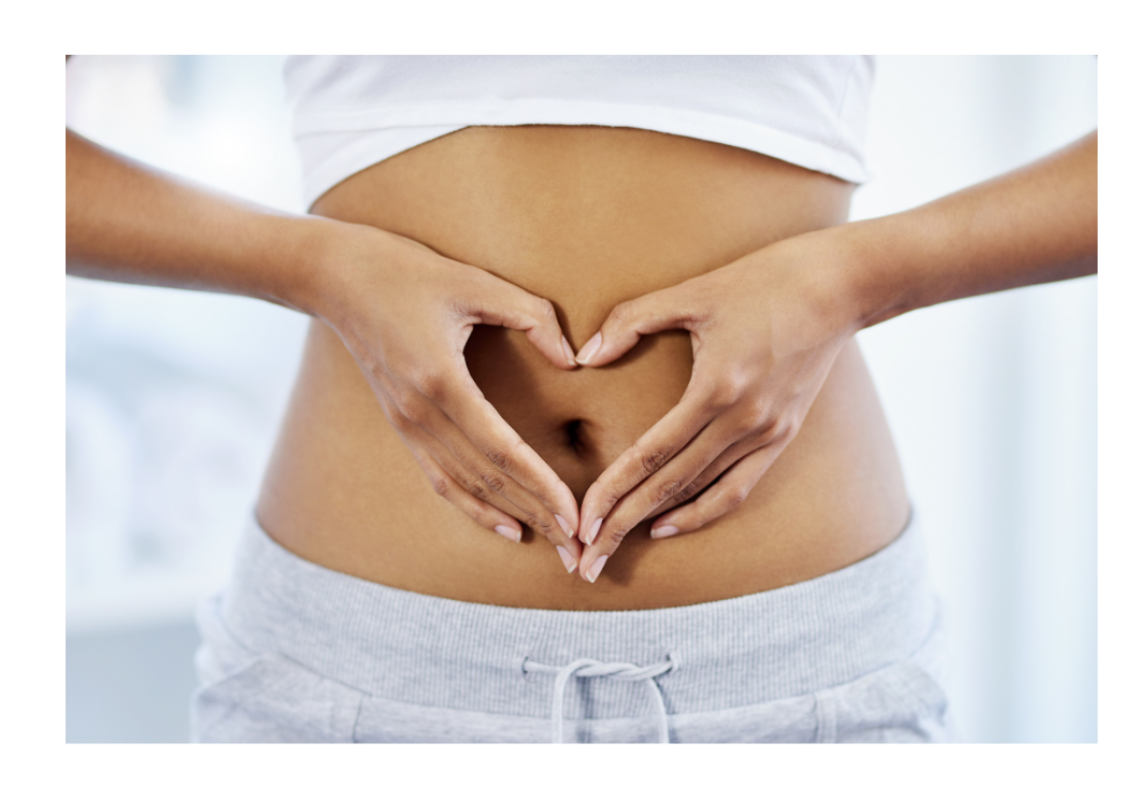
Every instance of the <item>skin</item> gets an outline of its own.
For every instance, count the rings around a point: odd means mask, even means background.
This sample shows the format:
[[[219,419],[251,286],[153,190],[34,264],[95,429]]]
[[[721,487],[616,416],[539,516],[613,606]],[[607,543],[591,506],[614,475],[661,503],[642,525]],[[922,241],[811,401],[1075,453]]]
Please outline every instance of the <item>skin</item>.
[[[890,436],[852,334],[866,325],[937,302],[1096,271],[1096,135],[1031,167],[901,215],[844,226],[851,186],[735,148],[639,131],[528,126],[514,129],[467,129],[395,157],[346,181],[322,198],[310,215],[292,217],[209,193],[120,157],[68,132],[68,273],[97,278],[240,294],[286,305],[315,317],[290,409],[258,503],[260,520],[279,543],[315,563],[392,586],[469,601],[546,608],[640,608],[700,602],[788,585],[851,564],[891,542],[907,521],[906,495]],[[656,540],[641,535],[651,518],[656,528],[705,534]],[[571,363],[571,342],[580,347],[585,369]],[[587,347],[596,332],[603,343],[591,359]],[[570,421],[579,425],[575,444],[565,434]]]
[[[677,327],[690,331],[695,362],[691,381],[680,403],[627,451],[590,488],[582,505],[581,532],[587,546],[580,562],[581,575],[592,582],[635,523],[655,514],[651,536],[661,538],[698,529],[739,505],[796,435],[843,343],[860,329],[917,308],[995,291],[1093,274],[1097,271],[1097,136],[1096,132],[1035,163],[907,212],[801,235],[749,254],[719,270],[618,306],[578,356],[578,362],[595,368],[609,364],[633,347],[641,336]],[[696,501],[666,514],[660,513],[702,492]]]
[[[804,431],[751,499],[695,536],[654,542],[640,525],[595,585],[568,573],[552,543],[527,530],[519,544],[509,543],[472,525],[434,491],[385,416],[358,364],[329,323],[314,322],[280,437],[266,474],[257,512],[264,528],[280,545],[309,561],[388,586],[471,602],[553,609],[625,609],[682,605],[753,593],[815,577],[855,562],[885,546],[903,530],[910,511],[894,446],[858,347],[848,342],[817,400]],[[569,341],[582,347],[618,304],[714,270],[774,242],[846,221],[852,185],[738,148],[640,130],[584,127],[525,126],[510,128],[472,128],[426,143],[354,175],[319,199],[312,213],[398,233],[551,301]],[[688,334],[674,330],[646,337],[629,355],[602,369],[557,370],[518,332],[481,325],[464,350],[473,380],[502,417],[580,499],[603,471],[681,400],[693,369]]]
[[[569,490],[483,398],[467,372],[462,352],[474,324],[502,325],[521,331],[559,369],[574,369],[571,349],[558,327],[551,304],[473,267],[443,257],[418,242],[374,228],[311,217],[293,217],[212,194],[127,160],[67,131],[67,261],[69,274],[108,280],[239,294],[271,301],[335,323],[389,418],[441,493],[482,524],[510,538],[521,539],[520,517],[576,557],[581,553],[568,521],[578,519],[578,507]],[[498,485],[495,503],[481,502],[459,486]]]

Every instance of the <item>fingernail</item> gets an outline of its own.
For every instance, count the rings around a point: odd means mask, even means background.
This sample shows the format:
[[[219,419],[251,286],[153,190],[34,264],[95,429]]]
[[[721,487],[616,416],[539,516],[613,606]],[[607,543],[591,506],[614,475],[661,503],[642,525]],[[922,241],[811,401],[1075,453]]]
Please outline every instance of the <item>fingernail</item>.
[[[506,538],[519,543],[521,539],[521,532],[505,525],[495,525],[495,531]]]
[[[591,545],[595,540],[603,522],[603,518],[598,518],[593,525],[586,539],[586,544]]]
[[[564,336],[562,336],[561,343],[567,361],[569,365],[573,366],[576,362],[571,346]]]
[[[608,556],[602,554],[594,563],[585,576],[590,583],[594,583],[603,568]]]
[[[561,515],[555,514],[555,517],[565,534],[571,538],[575,535],[573,530],[566,520]]]
[[[568,573],[572,573],[578,566],[578,562],[563,546],[557,546],[556,549]]]
[[[680,532],[678,527],[670,525],[667,525],[654,528],[650,531],[651,538],[663,538],[674,535]]]
[[[576,358],[576,362],[585,365],[597,354],[602,344],[602,336],[599,331],[588,341]]]

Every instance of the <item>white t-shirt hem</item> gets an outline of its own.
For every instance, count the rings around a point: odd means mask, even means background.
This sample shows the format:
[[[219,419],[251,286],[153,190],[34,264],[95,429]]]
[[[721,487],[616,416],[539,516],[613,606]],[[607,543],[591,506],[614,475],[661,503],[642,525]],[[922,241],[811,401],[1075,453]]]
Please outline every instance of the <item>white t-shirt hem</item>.
[[[321,112],[296,118],[295,131],[300,147],[321,146],[322,135],[356,132],[354,144],[335,148],[329,158],[319,160],[308,171],[305,187],[305,202],[308,209],[318,197],[350,175],[403,151],[462,128],[481,125],[595,125],[638,128],[720,143],[766,154],[775,158],[859,184],[871,178],[861,160],[831,145],[741,119],[682,109],[538,99],[484,104],[450,103],[388,106],[384,109],[363,109]]]

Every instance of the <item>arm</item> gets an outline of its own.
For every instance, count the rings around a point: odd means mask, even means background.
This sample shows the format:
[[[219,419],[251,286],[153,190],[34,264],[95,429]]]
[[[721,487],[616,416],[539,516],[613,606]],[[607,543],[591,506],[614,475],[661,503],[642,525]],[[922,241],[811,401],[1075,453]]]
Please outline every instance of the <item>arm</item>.
[[[583,578],[595,580],[607,558],[636,524],[653,515],[653,538],[696,530],[739,504],[797,433],[844,342],[861,329],[917,308],[965,297],[1092,274],[1097,271],[1097,132],[1035,163],[906,212],[808,233],[775,243],[705,275],[617,306],[577,359],[588,367],[609,364],[633,347],[641,335],[678,327],[691,331],[694,359],[693,376],[680,403],[602,474],[585,495],[579,529],[586,546],[580,566]]]
[[[341,224],[315,217],[290,216],[241,202],[184,183],[115,154],[68,130],[66,134],[66,245],[68,274],[111,281],[238,294],[269,301],[310,314],[317,313],[310,299],[319,296],[319,275],[314,266],[322,262],[321,248]]]
[[[1039,161],[906,212],[841,226],[842,246],[857,250],[856,262],[841,277],[848,286],[848,302],[864,328],[914,309],[947,301],[1019,287],[1089,275],[1097,273],[1097,160],[1098,142],[1097,131]]]
[[[445,258],[420,243],[376,228],[312,216],[284,214],[209,192],[124,158],[67,131],[67,266],[69,274],[106,280],[238,294],[270,301],[320,318],[337,331],[358,362],[390,420],[410,448],[437,491],[485,527],[520,542],[520,518],[575,556],[581,552],[570,523],[578,518],[574,496],[542,459],[506,424],[472,381],[464,360],[463,349],[475,323],[520,329],[558,367],[571,370],[575,365],[550,304],[478,268]]]

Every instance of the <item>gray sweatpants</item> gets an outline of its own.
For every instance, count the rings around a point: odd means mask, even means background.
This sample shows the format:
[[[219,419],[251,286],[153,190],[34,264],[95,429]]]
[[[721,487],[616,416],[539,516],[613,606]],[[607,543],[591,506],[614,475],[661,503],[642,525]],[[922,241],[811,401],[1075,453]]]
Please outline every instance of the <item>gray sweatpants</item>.
[[[942,680],[942,626],[939,606],[926,574],[922,539],[916,521],[886,549],[845,569],[790,587],[718,602],[654,610],[589,612],[520,609],[460,602],[393,589],[318,567],[284,550],[261,530],[251,515],[228,589],[203,603],[198,619],[204,640],[196,659],[202,684],[192,699],[194,741],[325,742],[771,742],[946,741],[953,737]]]

